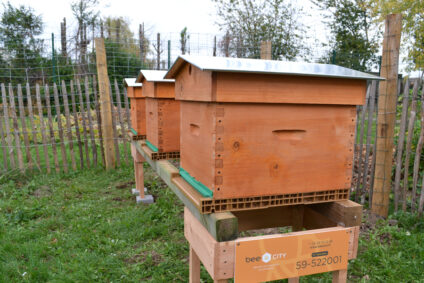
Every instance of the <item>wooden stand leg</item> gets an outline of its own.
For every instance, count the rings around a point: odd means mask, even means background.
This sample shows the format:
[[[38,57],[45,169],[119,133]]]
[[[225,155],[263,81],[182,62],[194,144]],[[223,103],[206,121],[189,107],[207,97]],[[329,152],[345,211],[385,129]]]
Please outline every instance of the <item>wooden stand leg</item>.
[[[139,196],[142,198],[144,198],[144,177],[143,166],[143,162],[134,161],[134,168],[135,176],[136,188],[139,192]]]
[[[293,278],[288,278],[288,283],[299,283],[299,277],[295,277]]]
[[[343,269],[345,270],[341,270],[333,271],[333,278],[332,282],[335,283],[343,283],[347,282],[347,269]]]
[[[189,264],[189,282],[192,283],[200,283],[200,261],[197,255],[192,247],[190,245]]]

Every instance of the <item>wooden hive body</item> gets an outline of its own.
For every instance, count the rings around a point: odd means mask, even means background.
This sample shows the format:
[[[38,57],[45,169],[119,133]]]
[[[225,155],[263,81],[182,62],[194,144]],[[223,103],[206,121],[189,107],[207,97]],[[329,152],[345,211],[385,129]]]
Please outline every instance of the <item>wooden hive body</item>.
[[[356,106],[365,103],[366,81],[352,79],[298,76],[203,71],[187,62],[176,72],[175,95],[181,102],[181,134],[180,165],[185,172],[212,191],[214,199],[240,198],[288,194],[322,192],[341,192],[341,198],[347,198],[351,181],[354,138],[356,119]]]
[[[137,132],[137,135],[146,135],[146,107],[145,96],[143,96],[142,87],[137,87],[127,86],[127,95],[130,100],[131,109],[130,112],[130,116],[132,128]]]
[[[143,83],[143,92],[146,97],[146,132],[148,142],[156,148],[158,152],[175,152],[179,151],[180,145],[180,102],[175,100],[174,82],[152,82],[144,80]]]

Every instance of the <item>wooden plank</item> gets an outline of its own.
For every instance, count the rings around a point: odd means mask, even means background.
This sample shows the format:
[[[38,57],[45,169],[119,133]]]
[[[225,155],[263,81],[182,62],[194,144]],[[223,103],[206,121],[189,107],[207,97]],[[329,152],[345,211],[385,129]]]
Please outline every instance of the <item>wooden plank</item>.
[[[337,226],[337,222],[327,217],[323,217],[323,214],[320,213],[309,206],[305,206],[307,207],[304,207],[304,216],[303,227],[308,230],[317,229],[325,227],[332,227]]]
[[[135,177],[136,189],[138,190],[140,198],[142,198],[143,199],[145,195],[144,190],[144,171],[143,164],[142,160],[141,162],[135,159],[134,160],[134,171]]]
[[[68,165],[67,154],[66,150],[65,143],[63,128],[61,116],[60,103],[58,95],[58,91],[56,83],[54,83],[54,96],[57,121],[60,141],[60,145],[62,158],[62,162],[65,174],[67,171],[68,173]]]
[[[125,127],[122,116],[121,97],[118,84],[116,78],[114,82],[115,88],[115,93],[117,105],[117,109],[118,115],[117,115],[121,130],[121,140],[125,159],[125,163],[128,164],[128,154],[127,137],[127,133],[126,135],[127,130]]]
[[[406,128],[408,116],[409,102],[409,86],[410,84],[408,79],[405,83],[403,95],[402,110],[400,125],[398,140],[397,144],[396,163],[395,179],[394,188],[394,196],[395,210],[398,211],[399,195],[401,185],[402,161],[405,139]]]
[[[189,260],[189,282],[192,283],[200,283],[200,260],[193,248],[190,245]]]
[[[370,97],[371,85],[368,85],[364,107],[363,105],[361,115],[359,122],[360,124],[359,144],[359,148],[357,162],[358,173],[355,194],[355,199],[356,203],[359,199],[359,196],[362,191],[361,188],[361,173],[363,170],[362,164],[363,156],[363,148],[364,144],[363,142],[365,130],[364,128],[367,110],[368,110],[369,99]],[[356,139],[355,142],[356,144]]]
[[[272,45],[271,41],[262,41],[261,44],[260,53],[260,57],[261,59],[270,60],[272,59]]]
[[[76,81],[79,99],[79,102],[80,108],[79,108],[82,121],[83,131],[83,142],[84,144],[85,156],[86,165],[89,169],[90,165],[90,157],[88,144],[89,142],[87,134],[87,125],[85,109],[84,102],[82,94],[81,85],[79,79],[76,80]]]
[[[70,84],[70,92],[72,108],[73,115],[77,140],[79,152],[80,168],[81,170],[84,166],[84,156],[81,139],[79,123],[79,118],[77,113],[77,109],[75,97],[74,87],[74,83],[71,79]]]
[[[316,211],[332,221],[336,223],[341,226],[346,227],[360,226],[362,219],[362,205],[349,200],[344,200],[346,201],[342,201],[325,203],[309,205],[310,208]],[[303,217],[306,218],[306,216]]]
[[[367,131],[366,146],[364,169],[362,184],[363,184],[362,191],[361,204],[365,203],[366,194],[365,189],[366,191],[366,186],[368,174],[368,168],[369,158],[371,150],[371,144],[372,132],[374,116],[375,104],[377,85],[377,81],[372,81],[371,83],[370,100],[370,105],[368,111]],[[371,178],[370,180],[370,185],[371,183]],[[372,153],[375,155],[375,152]],[[371,189],[371,186],[368,188]]]
[[[46,127],[44,119],[43,110],[41,100],[40,92],[40,88],[38,84],[36,84],[36,97],[38,113],[39,118],[40,122],[40,128],[44,153],[44,158],[48,174],[49,173],[51,172],[50,165],[50,159],[49,157],[47,143],[48,145],[48,140],[46,136]]]
[[[415,211],[416,207],[417,193],[417,187],[418,183],[419,171],[421,157],[424,141],[424,87],[422,88],[421,99],[421,111],[420,115],[421,115],[419,139],[416,148],[413,171],[413,187],[412,192],[411,207],[411,211]],[[422,195],[424,192],[422,191],[421,192]]]
[[[56,172],[60,172],[60,167],[57,154],[56,141],[55,132],[53,126],[51,110],[50,95],[50,93],[49,86],[46,84],[44,89],[45,91],[46,104],[48,117],[49,132],[50,136],[50,140],[52,148],[52,150]]]
[[[234,257],[235,245],[234,241],[218,242],[211,236],[207,230],[193,215],[186,207],[184,213],[184,234],[187,239],[208,272],[214,280],[219,280],[231,278],[234,276]]]
[[[21,124],[22,133],[24,138],[24,142],[26,154],[26,161],[28,164],[28,168],[31,169],[33,168],[33,162],[31,154],[29,140],[25,113],[23,99],[23,94],[21,84],[18,84],[18,101],[19,113]]]
[[[113,94],[112,90],[110,90],[110,101],[111,105],[110,106],[112,110],[112,124],[113,142],[114,146],[116,155],[116,162],[117,166],[120,166],[121,162],[120,156],[119,143],[117,130],[116,126],[116,117],[117,113],[116,112],[116,108],[114,105],[113,98],[112,94]]]
[[[345,283],[347,280],[347,269],[343,269],[345,270],[341,270],[333,271],[332,275],[333,280],[331,281],[334,283]]]
[[[3,119],[0,120],[0,144],[2,149],[3,155],[3,165],[2,172],[7,172],[8,170],[8,148],[6,143],[7,135],[3,127],[3,121],[5,120],[3,116]]]
[[[8,150],[8,154],[4,156],[8,156],[10,161],[11,169],[15,169],[16,165],[14,150],[13,144],[12,143],[13,139],[11,130],[10,121],[9,109],[8,105],[8,101],[6,93],[6,89],[4,83],[2,83],[1,86],[2,94],[3,112],[5,124],[6,140]]]
[[[419,201],[418,212],[420,216],[422,215],[424,206],[424,176],[423,176],[421,189],[421,193]]]
[[[231,212],[223,212],[221,213],[214,213],[209,216],[209,220],[203,224],[208,225],[205,227],[215,240],[222,242],[230,240],[237,238],[238,234],[238,221]]]
[[[97,148],[95,140],[93,125],[93,122],[91,114],[90,98],[89,87],[89,83],[88,76],[86,76],[85,79],[85,87],[86,107],[86,111],[88,119],[88,123],[90,132],[90,136],[91,142],[92,152],[93,166],[97,166]]]
[[[368,202],[371,209],[372,207],[372,201],[374,186],[375,177],[376,151],[377,144],[375,140],[375,142],[373,146],[373,156],[371,165],[370,180],[370,187],[369,200]],[[378,111],[375,112],[377,112],[376,114],[378,117]],[[375,134],[377,135],[377,128]]]
[[[9,97],[10,111],[11,117],[13,120],[12,122],[14,130],[14,137],[16,150],[17,154],[18,164],[19,169],[23,170],[24,168],[22,152],[21,146],[20,135],[20,130],[17,117],[16,110],[15,99],[13,89],[11,84],[9,84]]]
[[[29,83],[27,83],[26,86],[27,110],[28,108],[29,124],[31,129],[33,142],[35,148],[36,156],[36,164],[40,169],[41,163],[39,149],[39,147],[37,135],[37,131],[35,127],[34,116],[32,102],[32,98]]]
[[[93,79],[92,83],[94,100],[95,105],[97,122],[98,136],[100,145],[100,149],[102,161],[102,164],[105,165],[105,157],[104,146],[102,130],[101,124],[102,126],[101,119],[100,110],[100,106],[98,102],[97,95],[97,82],[96,77],[97,76],[93,75]]]
[[[419,86],[418,81],[415,81],[413,89],[412,101],[411,105],[410,116],[408,126],[408,131],[407,129],[408,134],[406,144],[405,152],[404,171],[404,181],[402,193],[402,210],[406,212],[407,200],[407,192],[409,189],[409,175],[410,157],[412,142],[414,135],[414,129],[416,114],[417,103],[418,87]]]
[[[110,97],[110,84],[108,75],[107,71],[107,67],[106,54],[104,44],[104,39],[100,38],[95,38],[96,54],[96,59],[97,69],[99,84],[100,104],[102,127],[103,138],[104,142],[105,158],[105,164],[107,169],[114,168],[115,166],[115,155],[113,135],[112,120],[112,113]]]
[[[378,106],[377,144],[376,157],[376,166],[372,203],[372,213],[385,217],[388,217],[389,201],[391,186],[391,176],[392,168],[394,139],[393,139],[396,116],[397,88],[399,59],[400,40],[402,25],[402,14],[393,14],[386,17],[385,32],[383,42],[383,50],[381,70],[381,76],[386,78],[386,81],[380,82],[380,86]]]
[[[77,170],[73,146],[74,146],[74,143],[72,135],[72,126],[70,120],[70,112],[69,107],[68,96],[65,83],[62,79],[62,91],[64,108],[65,112],[66,124],[66,133],[68,141],[71,160],[71,165],[73,170]]]

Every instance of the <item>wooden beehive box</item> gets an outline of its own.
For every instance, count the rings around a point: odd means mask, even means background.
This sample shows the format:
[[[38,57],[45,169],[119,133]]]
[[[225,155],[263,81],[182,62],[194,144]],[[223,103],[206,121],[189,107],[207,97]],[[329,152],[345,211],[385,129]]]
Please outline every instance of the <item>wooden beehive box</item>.
[[[347,199],[351,182],[356,114],[356,106],[364,104],[368,79],[381,79],[374,76],[341,67],[330,65],[243,59],[191,56],[180,56],[164,78],[175,78],[176,99],[181,101],[181,125],[180,174],[204,196],[216,199],[232,199],[293,194],[296,198],[310,196],[318,201]]]
[[[146,98],[146,143],[152,151],[160,153],[174,153],[179,152],[180,146],[180,102],[175,100],[174,79],[164,79],[165,71],[141,70],[136,82],[143,83],[143,94]]]
[[[145,97],[142,92],[142,83],[137,83],[135,78],[127,78],[123,80],[127,91],[127,95],[130,100],[131,109],[130,114],[131,124],[132,128],[135,132],[134,134],[145,138],[146,134],[146,122]]]

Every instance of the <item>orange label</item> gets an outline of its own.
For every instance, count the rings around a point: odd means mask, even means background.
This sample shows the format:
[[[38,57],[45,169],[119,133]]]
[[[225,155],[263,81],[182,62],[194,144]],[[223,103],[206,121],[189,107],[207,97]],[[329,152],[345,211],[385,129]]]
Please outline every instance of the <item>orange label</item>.
[[[350,229],[346,228],[335,228],[332,230],[325,229],[321,232],[316,231],[309,233],[306,231],[277,236],[264,236],[257,240],[258,237],[236,240],[235,258],[235,282],[259,282],[275,280],[295,277],[338,270],[347,268],[348,260],[348,253]]]

